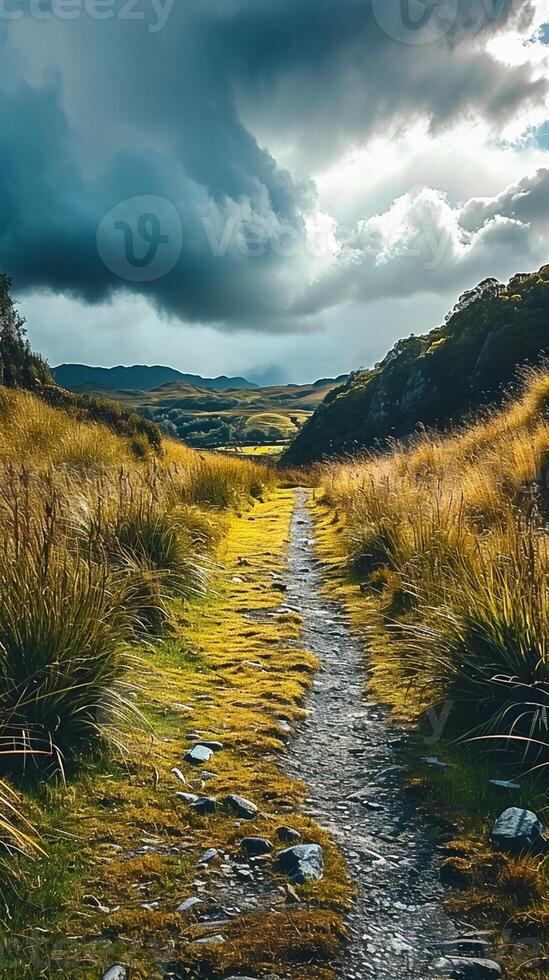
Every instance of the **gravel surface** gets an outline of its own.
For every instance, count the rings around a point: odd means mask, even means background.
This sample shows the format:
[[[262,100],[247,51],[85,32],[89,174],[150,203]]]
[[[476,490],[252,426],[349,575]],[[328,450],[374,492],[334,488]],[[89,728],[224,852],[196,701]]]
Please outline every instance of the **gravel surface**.
[[[303,643],[319,657],[320,668],[307,704],[309,714],[290,746],[284,769],[311,786],[305,811],[330,832],[347,859],[349,870],[359,892],[347,922],[351,940],[338,976],[353,980],[424,980],[433,975],[438,943],[456,935],[454,926],[441,908],[443,892],[432,856],[437,830],[416,810],[401,787],[402,762],[399,733],[386,724],[386,710],[365,700],[366,662],[361,642],[351,633],[340,607],[323,596],[321,566],[314,554],[314,527],[306,502],[306,491],[298,490],[290,544],[287,601],[300,612],[304,624]]]

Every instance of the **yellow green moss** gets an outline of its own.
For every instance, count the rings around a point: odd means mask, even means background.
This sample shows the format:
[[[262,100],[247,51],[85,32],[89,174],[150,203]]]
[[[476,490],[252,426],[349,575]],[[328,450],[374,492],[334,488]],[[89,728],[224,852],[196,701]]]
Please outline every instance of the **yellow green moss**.
[[[175,611],[175,631],[164,644],[143,653],[137,684],[137,705],[150,723],[126,734],[122,761],[103,762],[64,787],[49,789],[45,837],[49,857],[34,866],[27,883],[35,909],[29,914],[35,928],[46,928],[50,935],[77,936],[69,946],[69,972],[53,958],[52,976],[90,979],[119,958],[131,966],[135,977],[154,978],[158,962],[195,962],[198,955],[209,962],[212,977],[228,968],[273,968],[279,961],[300,964],[301,978],[332,976],[322,962],[335,956],[344,934],[338,913],[348,904],[350,890],[343,858],[328,835],[298,811],[307,788],[284,775],[276,762],[288,739],[285,723],[301,719],[304,699],[316,667],[314,655],[299,648],[300,622],[297,614],[267,615],[281,605],[281,595],[272,589],[272,576],[284,572],[294,493],[282,489],[247,514],[231,517],[219,551],[208,597]],[[194,893],[196,876],[208,882],[215,867],[195,867],[200,854],[211,846],[234,856],[245,833],[273,838],[276,827],[285,822],[325,848],[326,872],[324,880],[292,893],[271,867],[265,869],[277,899],[262,912],[244,914],[221,931],[228,936],[224,947],[191,947],[191,941],[206,930],[177,914],[178,904]],[[179,790],[223,798],[235,792],[254,801],[261,812],[249,827],[241,827],[222,809],[207,818],[193,814],[175,794]],[[221,740],[225,749],[212,757],[205,768],[216,775],[206,783],[183,760],[192,733]],[[171,771],[176,766],[185,773],[186,785],[181,784]],[[57,874],[60,884],[52,899],[50,883]],[[21,964],[21,977],[34,976]],[[25,937],[30,934],[23,923],[17,923]],[[281,806],[292,808],[290,813],[275,812]]]

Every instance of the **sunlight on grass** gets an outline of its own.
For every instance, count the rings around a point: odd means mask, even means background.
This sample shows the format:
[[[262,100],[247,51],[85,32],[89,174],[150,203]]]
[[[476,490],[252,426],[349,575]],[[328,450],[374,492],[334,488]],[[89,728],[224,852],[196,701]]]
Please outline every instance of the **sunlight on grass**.
[[[378,569],[387,569],[396,576],[385,598],[398,591],[409,613],[388,629],[393,641],[387,645],[385,662],[438,698],[452,697],[460,702],[459,724],[463,734],[474,733],[501,739],[501,748],[528,751],[532,760],[542,762],[548,753],[546,719],[549,708],[548,623],[549,550],[545,522],[548,493],[544,468],[549,457],[548,376],[542,371],[528,373],[523,395],[506,410],[448,436],[424,434],[407,450],[398,444],[386,455],[327,465],[320,472],[326,500],[343,518],[346,549],[356,575],[367,584]]]

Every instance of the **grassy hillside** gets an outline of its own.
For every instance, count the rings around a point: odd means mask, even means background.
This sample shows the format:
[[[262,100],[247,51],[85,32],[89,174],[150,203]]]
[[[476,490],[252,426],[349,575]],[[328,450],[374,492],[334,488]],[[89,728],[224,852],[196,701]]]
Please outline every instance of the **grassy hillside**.
[[[449,435],[422,434],[407,448],[395,444],[390,452],[327,465],[319,469],[327,511],[321,515],[323,546],[355,623],[366,632],[372,698],[392,706],[395,717],[418,726],[418,755],[439,758],[434,775],[420,762],[414,783],[420,799],[442,812],[452,833],[444,864],[446,877],[459,885],[450,906],[462,919],[508,929],[502,953],[512,959],[525,936],[536,947],[547,932],[547,861],[533,854],[514,859],[489,848],[489,835],[495,817],[507,806],[526,806],[544,818],[549,760],[547,720],[549,712],[549,556],[547,528],[549,514],[549,372],[543,369],[530,372],[521,396],[507,407]],[[511,780],[519,785],[516,790],[495,787],[489,779]],[[533,962],[531,973],[525,965],[512,976],[541,976]],[[337,550],[345,565],[333,561]],[[522,951],[522,959],[539,960]]]
[[[106,764],[117,769],[111,753],[122,748],[127,756],[134,741],[143,757],[151,751],[150,709],[139,694],[142,716],[136,711],[137,684],[152,683],[142,675],[157,639],[175,636],[178,615],[207,590],[213,550],[232,512],[253,505],[273,484],[272,474],[249,462],[199,454],[167,440],[146,459],[136,458],[132,437],[123,438],[100,423],[82,419],[26,391],[0,388],[0,540],[4,559],[0,570],[0,753],[3,781],[0,785],[0,884],[3,945],[0,976],[36,977],[36,952],[27,931],[33,921],[42,928],[67,904],[66,887],[78,905],[74,861],[69,860],[64,839],[69,813],[56,822],[68,805],[74,832],[88,837],[90,824],[79,824],[73,805],[76,798],[92,799],[94,782]],[[124,833],[142,833],[140,820],[131,825],[131,811]],[[96,798],[94,817],[101,825],[102,803]],[[58,976],[91,976],[74,968]],[[129,775],[122,765],[119,782],[125,787]],[[70,781],[71,790],[64,789],[59,774]],[[74,932],[80,911],[75,912],[70,929]],[[15,932],[26,935],[23,950]]]
[[[306,421],[337,382],[333,380],[324,380],[316,384],[222,391],[211,391],[181,382],[165,384],[151,390],[124,389],[99,392],[103,396],[117,399],[122,406],[159,426],[168,435],[198,448],[217,448],[257,446],[279,446],[281,450],[293,439]]]
[[[301,618],[292,612],[273,617],[273,580],[284,572],[294,492],[276,488],[274,470],[216,454],[200,453],[166,439],[144,459],[136,457],[132,438],[53,406],[28,391],[0,389],[0,683],[0,922],[2,926],[1,980],[54,976],[68,980],[95,980],[116,962],[126,963],[134,980],[178,974],[191,976],[268,975],[285,962],[299,980],[327,980],[345,934],[341,919],[350,891],[344,860],[330,836],[300,811],[307,788],[282,773],[277,763],[292,726],[303,716],[302,703],[316,667],[315,657],[300,648]],[[250,901],[240,879],[219,880],[220,864],[196,865],[212,843],[239,866],[244,829],[222,801],[237,791],[259,806],[252,832],[274,839],[288,809],[297,832],[322,843],[327,869],[325,879],[286,894],[275,866],[262,866]],[[178,908],[197,888],[204,901],[241,902],[239,912],[224,923],[224,944],[208,944],[212,923]],[[222,752],[209,760],[207,774],[183,761],[198,731],[223,740]],[[204,816],[188,807],[177,790],[216,794],[216,812]],[[265,625],[242,617],[246,609],[264,611]]]
[[[170,622],[170,600],[200,593],[204,587],[208,548],[217,535],[209,511],[246,506],[274,482],[271,474],[252,463],[200,455],[175,442],[162,441],[157,427],[115,403],[77,396],[22,370],[16,377],[14,365],[31,355],[21,335],[21,323],[8,335],[2,333],[2,356],[12,382],[27,382],[33,389],[0,386],[0,535],[4,558],[0,575],[0,751],[4,769],[20,774],[64,769],[82,752],[91,751],[118,716],[126,715],[125,679],[135,638],[166,629]]]
[[[339,456],[382,445],[389,439],[407,437],[420,426],[444,428],[456,423],[481,406],[499,404],[520,363],[538,363],[542,355],[549,351],[549,266],[545,266],[536,274],[515,276],[505,287],[494,280],[487,280],[462,297],[443,325],[428,334],[400,341],[374,370],[355,373],[348,382],[330,393],[296,438],[285,457],[287,464],[306,464],[331,456]]]
[[[82,419],[28,392],[0,388],[0,535],[5,559],[0,576],[0,631],[2,638],[0,686],[0,746],[11,747],[14,768],[62,769],[82,750],[89,750],[105,724],[109,726],[123,706],[124,681],[133,638],[166,628],[170,622],[169,599],[199,594],[204,588],[207,548],[216,535],[208,511],[240,506],[261,496],[272,477],[253,463],[200,455],[176,443],[164,442],[158,449],[136,455],[134,436],[122,437],[100,423]],[[36,757],[19,757],[19,752],[35,747]]]

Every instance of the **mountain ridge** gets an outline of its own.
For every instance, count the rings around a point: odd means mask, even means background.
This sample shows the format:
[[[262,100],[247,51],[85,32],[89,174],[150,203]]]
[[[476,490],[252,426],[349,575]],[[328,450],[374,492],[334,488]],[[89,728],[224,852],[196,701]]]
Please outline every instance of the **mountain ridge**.
[[[147,391],[175,382],[187,383],[206,390],[218,391],[239,390],[256,390],[259,386],[242,377],[228,377],[224,375],[214,378],[204,378],[200,375],[186,374],[168,366],[158,365],[136,365],[126,366],[120,365],[109,368],[99,367],[78,363],[65,363],[52,368],[52,372],[58,384],[71,390],[102,390],[109,389],[118,390],[139,389]]]

